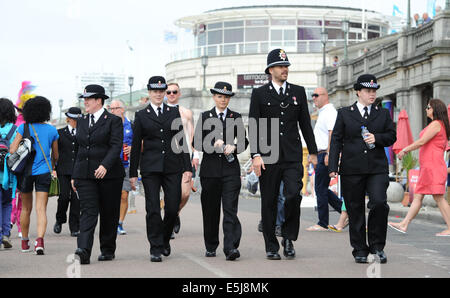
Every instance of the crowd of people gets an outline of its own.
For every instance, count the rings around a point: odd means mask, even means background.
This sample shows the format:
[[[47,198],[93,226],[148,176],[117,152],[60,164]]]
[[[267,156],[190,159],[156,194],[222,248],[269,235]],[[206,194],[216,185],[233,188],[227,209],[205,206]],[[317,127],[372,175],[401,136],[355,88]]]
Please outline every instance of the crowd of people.
[[[52,177],[58,176],[60,188],[54,233],[61,233],[63,224],[69,222],[70,235],[77,238],[75,253],[83,264],[90,264],[95,228],[99,224],[100,255],[97,261],[110,261],[115,259],[117,235],[127,234],[124,225],[130,191],[135,190],[140,175],[145,195],[146,233],[150,248],[150,262],[160,262],[172,253],[170,242],[181,229],[180,213],[188,201],[193,185],[192,176],[199,171],[205,257],[215,257],[220,243],[219,234],[221,208],[223,215],[223,251],[227,261],[234,261],[241,256],[239,249],[242,232],[238,211],[241,182],[238,154],[250,147],[253,173],[258,177],[261,197],[261,221],[259,227],[263,235],[267,260],[281,260],[279,236],[285,259],[294,259],[296,255],[294,244],[299,234],[303,168],[302,164],[303,150],[301,132],[309,152],[308,159],[315,173],[314,188],[317,199],[318,222],[306,230],[340,232],[348,226],[355,263],[367,263],[369,254],[375,254],[381,263],[387,263],[385,251],[389,209],[386,193],[389,183],[387,158],[384,149],[396,142],[396,131],[388,110],[380,107],[375,102],[380,85],[374,75],[366,74],[360,76],[354,86],[358,101],[338,110],[331,104],[325,87],[317,87],[312,95],[319,117],[313,130],[308,109],[305,87],[287,82],[290,63],[285,50],[275,49],[268,54],[265,72],[271,75],[270,83],[253,90],[250,101],[248,136],[241,115],[228,107],[234,93],[231,83],[219,81],[211,90],[212,108],[201,113],[195,127],[192,110],[179,106],[180,88],[176,82],[167,83],[163,76],[152,76],[147,83],[148,97],[144,99],[146,106],[135,113],[133,123],[125,117],[125,105],[119,100],[113,100],[105,109],[106,91],[101,85],[87,85],[79,98],[84,99],[85,115],[78,107],[72,107],[65,113],[67,126],[58,130],[50,124],[51,105],[49,100],[41,96],[30,97],[20,108],[4,97],[0,99],[0,149],[4,149],[1,159],[0,191],[2,207],[0,214],[2,245],[7,249],[12,247],[10,237],[11,223],[20,224],[22,252],[30,252],[30,215],[34,205],[37,217],[37,236],[32,249],[38,256],[45,253],[44,239],[47,227],[47,204]],[[447,109],[440,99],[431,99],[427,107],[427,115],[432,121],[423,131],[419,140],[404,148],[398,157],[420,148],[420,175],[415,198],[407,217],[400,223],[388,224],[404,234],[409,223],[419,210],[424,194],[433,194],[448,226],[439,236],[450,236],[450,207],[444,198],[447,169],[444,159],[450,132]],[[336,225],[329,224],[329,205],[342,215]],[[15,155],[26,161],[22,172],[9,165]],[[328,187],[336,182],[338,174],[342,190],[340,198]],[[19,198],[21,203],[19,212],[12,210],[12,200]],[[365,209],[366,194],[368,198],[369,216],[366,224]],[[23,117],[23,123],[17,123],[18,115]],[[160,195],[161,188],[164,194],[162,206]]]

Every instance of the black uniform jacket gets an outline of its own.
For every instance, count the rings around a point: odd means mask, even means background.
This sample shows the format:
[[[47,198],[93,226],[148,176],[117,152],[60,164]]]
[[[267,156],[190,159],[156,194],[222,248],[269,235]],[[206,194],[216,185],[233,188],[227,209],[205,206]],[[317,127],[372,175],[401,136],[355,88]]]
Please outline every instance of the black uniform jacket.
[[[343,175],[375,174],[382,173],[388,173],[388,161],[385,152],[384,147],[390,147],[396,140],[396,131],[388,110],[380,107],[372,105],[371,111],[367,120],[363,118],[355,103],[353,105],[339,109],[334,129],[332,135],[329,157],[329,172],[338,172]],[[361,126],[366,126],[370,133],[374,134],[376,147],[373,149],[368,149],[361,135]],[[340,163],[338,167],[340,153],[342,154]]]
[[[259,130],[256,132],[258,142],[255,141],[255,137],[250,128],[249,129],[251,152],[252,157],[257,153],[264,157],[270,154],[266,152],[262,152],[260,142],[273,146],[279,146],[281,161],[294,162],[301,162],[303,155],[302,143],[299,131],[299,126],[301,130],[310,154],[317,154],[317,148],[314,136],[307,104],[307,100],[304,87],[288,83],[286,83],[286,89],[283,95],[279,95],[273,86],[271,82],[252,91],[249,115],[249,126],[253,118],[260,123],[260,118],[268,118],[267,125],[267,135],[260,135]],[[278,129],[279,140],[278,144],[272,144],[271,137],[272,128],[270,118],[279,118]],[[261,124],[257,125],[260,129]]]
[[[138,177],[137,171],[139,167],[142,176],[154,173],[166,173],[166,174],[183,172],[192,170],[187,143],[185,139],[180,114],[178,108],[163,104],[163,110],[162,115],[158,117],[150,104],[145,108],[136,112],[135,116],[134,125],[132,149],[130,159],[130,177]]]
[[[73,136],[69,130],[68,126],[65,127],[58,130],[59,137],[58,142],[58,147],[59,157],[56,166],[56,170],[58,175],[72,175],[76,157],[78,150],[78,144],[75,136]]]
[[[201,113],[195,129],[195,134],[192,146],[198,151],[203,151],[203,157],[200,169],[200,177],[219,177],[235,175],[240,176],[240,167],[237,155],[245,150],[248,145],[248,140],[246,136],[245,128],[240,114],[229,109],[227,111],[225,122],[225,127],[219,119],[215,108]],[[211,152],[206,152],[203,146],[205,141],[210,143],[210,148],[212,148],[214,144],[218,139],[222,139],[225,144],[235,145],[236,149],[233,154],[234,158],[234,162],[228,162],[225,155],[219,150]],[[209,127],[205,127],[205,123],[209,119],[215,119],[213,123],[217,123],[219,127],[213,125]],[[216,129],[221,133],[215,137],[211,137]],[[211,139],[207,138],[210,134]]]
[[[105,110],[92,128],[89,128],[89,118],[87,114],[78,119],[76,137],[79,146],[73,173],[72,178],[85,179],[95,179],[95,170],[102,164],[108,171],[103,179],[122,178],[125,174],[124,169],[120,158],[120,154],[123,146],[123,124],[121,118],[112,114]]]

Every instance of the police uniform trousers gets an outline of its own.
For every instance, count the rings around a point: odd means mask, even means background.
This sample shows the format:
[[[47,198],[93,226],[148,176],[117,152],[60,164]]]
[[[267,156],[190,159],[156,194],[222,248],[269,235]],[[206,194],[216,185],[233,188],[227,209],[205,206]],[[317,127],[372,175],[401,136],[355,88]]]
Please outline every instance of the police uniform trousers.
[[[100,214],[100,227],[99,234],[101,255],[114,255],[116,247],[117,227],[120,214],[120,208],[121,194],[123,178],[103,179],[76,179],[74,183],[80,199],[80,233],[77,240],[78,247],[87,250],[90,256],[92,249],[95,229],[98,221],[98,217]]]
[[[75,193],[72,188],[71,183],[71,175],[58,175],[58,178],[60,186],[60,194],[57,203],[56,221],[61,224],[62,224],[67,222],[67,212],[70,203],[69,220],[69,228],[71,232],[75,232],[79,231],[80,205],[80,203]]]
[[[350,241],[353,251],[353,256],[366,256],[370,253],[374,253],[379,250],[383,250],[386,242],[387,225],[389,209],[386,192],[389,185],[389,179],[387,174],[383,173],[379,174],[340,175],[341,180],[342,192],[349,218],[349,229]],[[366,227],[365,204],[365,197],[367,191],[369,199],[367,207],[369,209],[367,225],[368,231],[367,230],[368,246],[366,243]]]
[[[207,251],[216,251],[219,244],[220,207],[222,203],[223,217],[223,225],[224,243],[223,250],[226,255],[231,249],[238,249],[242,233],[241,225],[237,215],[239,195],[241,187],[241,183],[240,176],[236,175],[231,175],[220,177],[200,177],[202,190],[201,195],[201,202],[203,218],[203,226],[205,247]]]
[[[146,221],[147,237],[150,244],[150,253],[158,255],[162,253],[164,249],[169,246],[170,239],[178,212],[181,199],[181,185],[182,173],[173,173],[169,174],[165,173],[153,173],[142,176],[142,182],[144,187],[145,195]],[[160,192],[162,186],[164,194],[164,218],[161,216],[160,201]]]
[[[300,206],[302,197],[301,192],[303,185],[302,179],[303,175],[303,165],[299,162],[281,162],[273,164],[266,164],[259,178],[260,183],[261,201],[261,216],[263,228],[263,234],[266,252],[278,252],[280,246],[275,234],[275,230],[277,214],[277,204],[281,181],[284,183],[284,191],[285,201],[284,206],[285,220],[281,227],[283,238],[295,241],[298,237],[300,222]]]

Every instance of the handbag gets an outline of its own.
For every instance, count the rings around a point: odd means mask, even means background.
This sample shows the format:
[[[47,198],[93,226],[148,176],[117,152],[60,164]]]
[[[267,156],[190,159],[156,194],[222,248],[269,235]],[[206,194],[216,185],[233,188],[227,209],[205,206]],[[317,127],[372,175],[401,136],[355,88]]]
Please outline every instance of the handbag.
[[[12,173],[17,176],[27,176],[31,175],[32,167],[34,159],[36,152],[33,147],[34,141],[29,132],[29,128],[27,124],[25,124],[23,137],[16,152],[7,156],[7,164],[8,170]]]
[[[59,178],[53,176],[52,173],[52,168],[46,157],[46,156],[41,144],[36,131],[33,125],[31,124],[33,130],[42,153],[49,169],[51,177],[51,181],[48,197],[59,196],[60,192]]]

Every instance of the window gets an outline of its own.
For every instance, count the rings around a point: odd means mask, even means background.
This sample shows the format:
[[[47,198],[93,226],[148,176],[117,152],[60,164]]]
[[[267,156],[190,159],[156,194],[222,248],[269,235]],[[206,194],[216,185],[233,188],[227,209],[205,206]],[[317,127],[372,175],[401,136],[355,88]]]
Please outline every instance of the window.
[[[268,26],[268,20],[262,19],[258,20],[247,20],[246,22],[246,26]]]
[[[222,43],[222,35],[223,31],[221,30],[217,30],[213,31],[208,31],[208,45],[218,44]]]
[[[224,26],[225,28],[234,27],[243,27],[244,23],[243,21],[230,21],[228,22],[224,22]]]
[[[298,20],[298,25],[301,26],[320,26],[322,25],[322,21],[318,20]]]
[[[298,40],[320,40],[321,38],[320,32],[321,34],[321,28],[298,28]]]
[[[296,30],[294,29],[288,29],[284,30],[284,40],[293,40],[297,39],[295,37]]]
[[[206,35],[203,31],[203,33],[198,34],[197,39],[197,46],[205,46],[206,44]]]
[[[275,30],[271,30],[271,41],[281,41],[283,36],[282,37],[283,33],[283,30],[279,29],[273,29]]]
[[[295,20],[283,19],[272,19],[271,21],[271,25],[280,25],[282,26],[295,25]]]
[[[369,23],[368,30],[370,30],[379,31],[380,29],[380,27],[376,25],[370,25]]]
[[[267,41],[269,36],[268,28],[263,27],[259,28],[257,27],[255,28],[246,28],[245,31],[245,41],[249,42],[256,41]]]
[[[239,43],[244,41],[244,32],[242,28],[237,28],[239,29],[228,29],[224,30],[224,43]]]
[[[380,35],[379,33],[371,32],[369,30],[368,35],[368,39],[378,38]]]
[[[222,22],[218,22],[220,23],[216,23],[208,24],[207,26],[207,30],[221,29],[222,27]]]
[[[328,38],[329,40],[340,39],[344,39],[344,32],[340,29],[327,29],[328,33]]]

